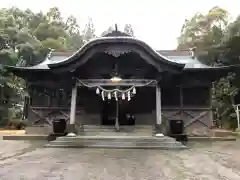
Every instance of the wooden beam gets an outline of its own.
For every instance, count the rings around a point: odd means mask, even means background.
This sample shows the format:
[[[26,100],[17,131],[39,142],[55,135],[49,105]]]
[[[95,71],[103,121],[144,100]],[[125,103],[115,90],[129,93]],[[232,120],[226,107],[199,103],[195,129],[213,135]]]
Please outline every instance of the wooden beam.
[[[156,86],[157,82],[156,80],[152,80],[142,79],[143,80],[137,79],[124,79],[118,82],[113,82],[109,79],[83,79],[85,80],[79,79],[77,82],[77,86],[84,86],[86,85],[91,87],[102,86],[133,86],[137,87],[148,86]]]
[[[202,124],[206,127],[210,127],[205,123],[200,120],[200,118],[201,118],[206,115],[207,115],[208,112],[206,111],[204,112],[202,112],[197,116],[191,119],[191,121],[187,124],[184,125],[184,128],[186,128],[192,124],[196,122],[198,122]]]
[[[68,81],[62,82],[54,81],[37,81],[33,82],[30,82],[28,83],[28,87],[32,87],[34,86],[39,87],[43,87],[51,89],[62,88],[63,88],[67,86],[72,82]]]
[[[68,107],[58,106],[54,106],[50,107],[46,106],[32,106],[29,108],[36,110],[54,110],[69,111],[70,109],[69,105]],[[213,109],[209,107],[184,107],[183,110],[185,111],[189,110],[190,111],[200,110],[207,111],[209,111]],[[160,109],[165,110],[170,110],[168,111],[178,110],[181,108],[179,107],[163,107]],[[80,107],[77,108],[76,106],[76,111],[82,112],[82,108]]]
[[[208,110],[209,111],[213,109],[209,107],[183,107],[183,109],[181,110],[187,111],[185,110],[193,111],[198,110],[202,110],[207,111]],[[162,107],[162,110],[167,110],[171,111],[176,110],[180,110],[180,107]]]

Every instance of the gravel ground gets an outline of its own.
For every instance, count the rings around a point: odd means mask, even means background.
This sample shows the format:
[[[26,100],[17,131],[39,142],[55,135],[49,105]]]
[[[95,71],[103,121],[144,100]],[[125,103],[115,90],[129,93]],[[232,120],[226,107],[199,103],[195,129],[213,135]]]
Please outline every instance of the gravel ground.
[[[82,180],[92,180],[96,179],[103,180],[166,180],[240,180],[240,158],[239,154],[240,144],[240,140],[231,142],[203,143],[192,144],[190,150],[173,151],[165,150],[140,150],[88,149],[60,149],[42,148],[40,143],[32,144],[28,142],[14,141],[0,141],[1,150],[0,159],[0,180]]]

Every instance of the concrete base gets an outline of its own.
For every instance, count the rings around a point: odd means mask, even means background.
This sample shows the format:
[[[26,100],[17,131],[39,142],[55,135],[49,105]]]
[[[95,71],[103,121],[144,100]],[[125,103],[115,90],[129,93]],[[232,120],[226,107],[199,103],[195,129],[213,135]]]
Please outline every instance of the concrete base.
[[[52,133],[53,131],[52,127],[50,126],[27,126],[25,129],[25,134],[32,134],[37,135],[35,134],[42,135],[48,135]]]
[[[45,135],[36,135],[30,134],[32,135],[27,134],[29,135],[9,135],[3,136],[3,140],[16,140],[29,141],[44,140],[48,141],[49,140],[55,140],[56,138],[57,137],[53,138],[49,137],[51,136]]]
[[[222,141],[236,141],[236,137],[188,137],[188,141],[192,141],[196,142],[200,141],[201,142],[206,142],[213,141],[211,142]]]
[[[219,129],[213,129],[212,128],[210,137],[225,137],[234,136],[234,132],[230,131],[231,130]]]

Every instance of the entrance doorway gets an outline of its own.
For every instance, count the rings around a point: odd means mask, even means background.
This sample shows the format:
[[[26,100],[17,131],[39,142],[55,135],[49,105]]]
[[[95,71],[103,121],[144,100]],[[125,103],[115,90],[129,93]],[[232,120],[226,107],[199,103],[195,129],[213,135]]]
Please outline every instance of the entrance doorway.
[[[102,120],[102,125],[105,125],[114,126],[116,122],[116,118],[118,117],[118,121],[119,125],[129,126],[130,125],[135,125],[135,119],[130,109],[130,102],[126,100],[121,100],[117,101],[113,99],[107,101],[103,101]]]
[[[130,102],[126,100],[121,100],[118,102],[119,110],[118,114],[119,116],[119,125],[129,126],[131,125],[135,125],[135,119],[131,111],[130,106]]]
[[[115,125],[116,117],[116,101],[112,99],[111,100],[103,101],[102,119],[102,125],[106,125],[113,126]]]

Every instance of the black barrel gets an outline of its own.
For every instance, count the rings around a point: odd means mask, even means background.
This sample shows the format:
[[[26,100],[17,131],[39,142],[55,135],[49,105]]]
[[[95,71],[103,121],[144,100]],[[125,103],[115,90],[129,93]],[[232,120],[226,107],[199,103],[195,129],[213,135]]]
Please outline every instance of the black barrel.
[[[66,129],[66,120],[64,119],[54,119],[52,123],[53,123],[53,133],[56,134],[63,135],[65,133]]]
[[[184,130],[184,124],[183,120],[170,120],[170,130],[171,134],[183,134]]]

